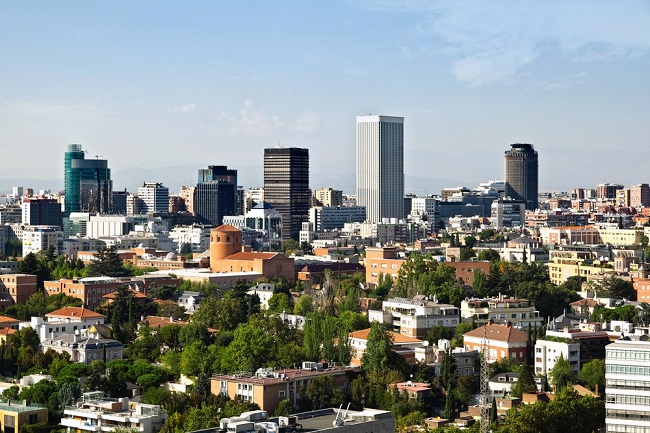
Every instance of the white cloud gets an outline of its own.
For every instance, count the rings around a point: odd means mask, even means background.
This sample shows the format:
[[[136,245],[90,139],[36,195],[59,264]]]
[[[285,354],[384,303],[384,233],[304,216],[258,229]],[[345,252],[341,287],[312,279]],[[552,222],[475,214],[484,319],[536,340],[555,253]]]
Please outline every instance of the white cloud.
[[[591,62],[643,56],[650,54],[650,8],[644,0],[621,2],[569,0],[550,0],[541,2],[532,0],[478,2],[471,0],[456,0],[447,2],[379,0],[362,4],[369,9],[392,13],[404,13],[416,15],[419,22],[417,28],[425,39],[431,35],[439,37],[444,45],[443,53],[452,58],[451,72],[458,80],[473,86],[479,86],[491,83],[508,81],[517,75],[523,67],[534,63],[547,53],[552,52],[570,60]]]
[[[295,124],[295,130],[302,132],[311,132],[318,128],[320,122],[320,118],[317,113],[311,112],[303,112],[298,118]]]
[[[195,111],[197,107],[198,106],[194,103],[190,103],[180,106],[168,106],[168,111],[171,113],[178,113],[187,114]]]
[[[239,135],[253,137],[266,137],[274,135],[280,132],[292,130],[307,133],[314,131],[320,125],[320,119],[317,113],[309,112],[303,112],[291,126],[286,125],[280,116],[276,114],[268,114],[265,108],[256,106],[252,100],[246,99],[238,114],[234,115],[223,110],[214,117],[220,125],[228,129],[231,135]]]

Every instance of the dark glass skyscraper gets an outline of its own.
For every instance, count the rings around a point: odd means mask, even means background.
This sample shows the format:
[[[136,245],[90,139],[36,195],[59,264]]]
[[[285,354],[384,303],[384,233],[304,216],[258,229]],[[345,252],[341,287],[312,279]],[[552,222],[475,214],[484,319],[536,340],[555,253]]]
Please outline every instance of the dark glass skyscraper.
[[[235,215],[236,209],[237,170],[233,169],[228,169],[227,166],[208,166],[208,168],[198,170],[198,182],[194,191],[194,195],[193,199],[196,222],[200,224],[209,224],[216,227],[222,224],[223,217]]]
[[[212,165],[204,169],[198,169],[198,182],[208,182],[220,180],[226,183],[233,184],[235,192],[233,198],[233,212],[226,215],[236,215],[238,214],[237,210],[241,207],[238,200],[237,191],[238,186],[237,181],[237,170],[228,168],[227,166],[216,165]]]
[[[538,154],[531,144],[525,144],[517,143],[511,145],[511,149],[505,152],[504,163],[504,173],[506,185],[505,195],[513,199],[525,201],[526,210],[535,210],[538,206]]]
[[[309,186],[309,153],[307,148],[267,148],[264,152],[264,200],[282,214],[283,220],[283,234],[285,239],[290,238],[298,240],[302,224],[308,220],[311,198]]]
[[[69,216],[71,212],[88,212],[92,214],[103,213],[110,213],[112,209],[112,183],[107,160],[95,159],[85,159],[85,154],[80,144],[70,144],[65,154],[64,165],[65,197],[65,216]]]

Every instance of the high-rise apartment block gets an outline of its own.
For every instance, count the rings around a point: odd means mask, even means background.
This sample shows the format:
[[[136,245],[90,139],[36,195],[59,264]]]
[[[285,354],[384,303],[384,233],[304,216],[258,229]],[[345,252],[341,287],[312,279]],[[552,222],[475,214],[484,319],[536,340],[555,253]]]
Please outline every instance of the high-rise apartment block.
[[[309,150],[304,148],[267,148],[264,152],[264,191],[265,201],[282,214],[284,228],[283,233],[284,239],[292,238],[297,240],[303,223],[308,221],[311,198],[309,186]]]
[[[624,185],[618,184],[603,183],[598,185],[596,189],[596,198],[603,200],[616,199],[616,194],[618,190],[624,189]]]
[[[318,202],[317,206],[335,207],[343,205],[343,194],[341,190],[335,190],[331,188],[319,188],[314,192],[314,196],[317,202]]]
[[[64,158],[65,204],[65,217],[72,212],[88,212],[92,214],[101,213],[110,213],[112,209],[112,184],[111,175],[107,160],[101,160],[98,155],[95,159],[85,159],[85,152],[80,144],[70,144]]]
[[[382,218],[389,218],[404,219],[404,213],[404,118],[375,115],[364,115],[356,117],[356,170],[357,204],[366,208],[368,222],[381,222]]]
[[[511,144],[511,149],[505,152],[504,163],[504,170],[506,186],[505,195],[515,200],[521,200],[525,202],[525,208],[528,210],[535,210],[538,206],[538,154],[531,144]]]
[[[62,216],[61,205],[56,199],[42,198],[24,198],[21,204],[22,214],[22,223],[28,225],[49,225],[62,227]]]
[[[629,190],[630,206],[635,208],[642,207],[650,207],[650,186],[646,183],[637,185],[631,186]]]
[[[168,212],[169,208],[169,190],[162,183],[150,182],[144,182],[142,186],[138,188],[137,196],[142,200],[140,209],[141,213],[151,213]]]

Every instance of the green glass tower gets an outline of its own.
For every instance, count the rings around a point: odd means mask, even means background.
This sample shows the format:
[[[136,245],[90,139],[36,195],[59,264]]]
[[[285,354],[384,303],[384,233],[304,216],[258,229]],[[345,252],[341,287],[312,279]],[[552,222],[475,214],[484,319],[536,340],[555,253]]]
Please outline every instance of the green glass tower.
[[[92,214],[110,213],[112,201],[112,183],[107,160],[98,159],[85,159],[85,154],[80,144],[70,144],[64,158],[65,204],[65,217],[69,216],[71,212],[88,212]]]

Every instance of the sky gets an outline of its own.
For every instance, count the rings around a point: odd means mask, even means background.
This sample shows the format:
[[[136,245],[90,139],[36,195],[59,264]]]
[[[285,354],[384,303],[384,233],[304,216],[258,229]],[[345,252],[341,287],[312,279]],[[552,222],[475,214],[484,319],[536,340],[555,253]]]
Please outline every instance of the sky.
[[[143,181],[160,181],[176,193],[179,186],[196,183],[197,169],[216,164],[238,169],[240,182],[246,189],[263,185],[263,148],[278,146],[310,149],[311,188],[332,187],[355,193],[355,115],[372,114],[405,117],[405,191],[418,194],[439,193],[442,187],[469,186],[503,176],[503,154],[513,142],[533,143],[539,154],[539,184],[542,191],[563,191],[610,182],[629,186],[650,181],[650,1],[549,0],[541,1],[393,1],[389,0],[329,1],[114,1],[107,2],[71,1],[1,1],[0,5],[0,193],[9,192],[13,185],[59,190],[63,188],[63,156],[69,143],[81,144],[90,158],[108,159],[115,189],[135,190]]]

